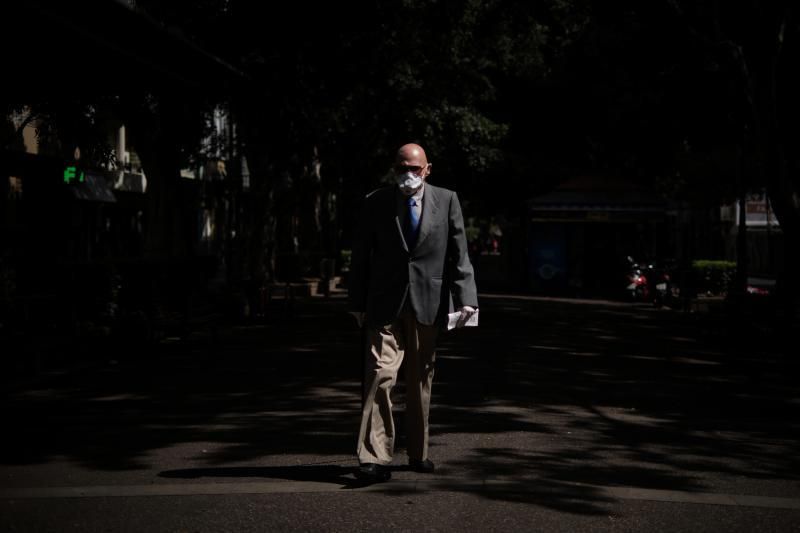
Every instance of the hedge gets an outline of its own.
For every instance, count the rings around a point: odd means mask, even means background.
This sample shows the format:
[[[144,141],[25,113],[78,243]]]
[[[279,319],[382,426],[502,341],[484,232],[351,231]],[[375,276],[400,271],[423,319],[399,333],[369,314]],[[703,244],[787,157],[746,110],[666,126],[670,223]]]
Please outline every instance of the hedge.
[[[719,295],[727,293],[735,279],[736,273],[736,262],[732,261],[718,260],[694,260],[692,263],[692,276],[697,293],[704,293],[712,295]]]

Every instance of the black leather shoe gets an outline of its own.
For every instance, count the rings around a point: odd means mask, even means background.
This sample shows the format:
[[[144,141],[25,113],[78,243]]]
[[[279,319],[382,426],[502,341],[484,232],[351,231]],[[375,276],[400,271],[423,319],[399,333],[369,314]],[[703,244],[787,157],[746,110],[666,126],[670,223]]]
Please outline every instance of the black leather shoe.
[[[364,463],[359,465],[359,466],[355,472],[356,479],[371,483],[385,482],[391,479],[391,470],[386,466],[373,463]]]
[[[424,460],[425,461],[409,459],[409,465],[411,470],[416,472],[423,473],[433,473],[435,469],[434,463],[428,459]]]

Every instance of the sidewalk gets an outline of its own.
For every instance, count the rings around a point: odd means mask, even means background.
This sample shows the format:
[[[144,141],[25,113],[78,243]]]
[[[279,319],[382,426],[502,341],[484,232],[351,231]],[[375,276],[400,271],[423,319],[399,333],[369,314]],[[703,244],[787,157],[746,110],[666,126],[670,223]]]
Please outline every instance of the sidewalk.
[[[431,418],[431,456],[438,468],[432,477],[405,470],[402,382],[394,394],[399,435],[392,482],[359,488],[352,475],[360,396],[358,335],[341,297],[298,299],[291,317],[273,316],[264,324],[223,330],[213,350],[203,332],[166,344],[138,359],[107,360],[40,379],[3,393],[7,420],[0,473],[3,530],[159,531],[280,530],[370,531],[375,530],[573,530],[646,531],[681,529],[718,531],[795,530],[800,522],[800,386],[773,355],[746,350],[724,350],[693,314],[591,301],[574,302],[528,297],[482,295],[481,327],[444,336],[440,344]]]

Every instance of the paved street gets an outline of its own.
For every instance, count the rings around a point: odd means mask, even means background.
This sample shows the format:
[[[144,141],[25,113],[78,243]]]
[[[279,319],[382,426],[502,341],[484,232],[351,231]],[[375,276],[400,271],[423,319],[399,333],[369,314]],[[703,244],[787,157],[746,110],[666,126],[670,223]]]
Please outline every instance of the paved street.
[[[382,531],[428,530],[545,531],[800,531],[800,386],[794,365],[770,353],[768,343],[728,328],[713,316],[618,303],[493,295],[481,295],[481,327],[448,334],[440,341],[431,418],[431,457],[438,466],[434,476],[405,470],[402,381],[394,393],[400,436],[392,482],[360,487],[352,476],[360,397],[358,333],[341,298],[299,300],[292,314],[276,309],[264,324],[221,329],[216,342],[203,331],[138,352],[118,349],[5,385],[3,407],[5,425],[0,473],[0,529],[7,531]]]

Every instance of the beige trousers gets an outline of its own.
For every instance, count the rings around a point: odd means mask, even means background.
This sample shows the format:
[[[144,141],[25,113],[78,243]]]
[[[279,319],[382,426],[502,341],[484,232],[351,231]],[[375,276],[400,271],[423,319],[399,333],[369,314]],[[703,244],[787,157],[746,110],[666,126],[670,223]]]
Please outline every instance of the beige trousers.
[[[403,364],[405,371],[406,393],[406,424],[407,452],[410,459],[426,460],[428,451],[428,423],[432,382],[434,374],[435,346],[438,327],[419,324],[411,310],[404,312],[392,323],[377,329],[367,328],[367,349],[365,361],[365,396],[357,449],[359,463],[388,464],[392,462],[395,438],[395,428],[392,413],[391,391],[396,382],[399,369]]]

